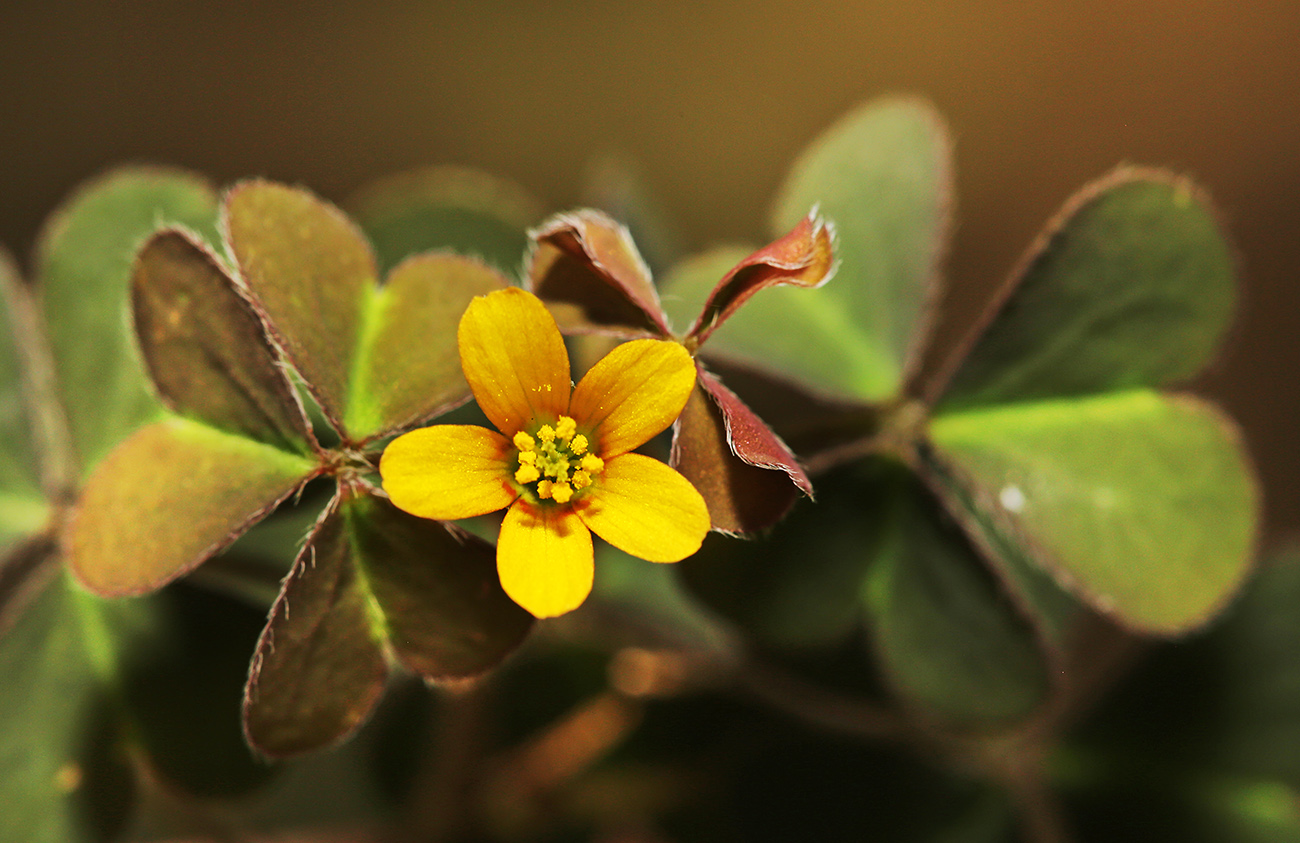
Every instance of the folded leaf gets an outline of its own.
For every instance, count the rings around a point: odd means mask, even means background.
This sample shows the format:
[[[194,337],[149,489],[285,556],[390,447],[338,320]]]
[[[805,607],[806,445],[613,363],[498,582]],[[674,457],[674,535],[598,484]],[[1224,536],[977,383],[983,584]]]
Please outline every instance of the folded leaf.
[[[807,373],[791,368],[790,373],[826,387],[833,394],[873,402],[893,397],[918,364],[933,316],[930,309],[949,228],[953,192],[950,145],[942,119],[927,102],[912,99],[888,98],[867,103],[839,120],[805,150],[776,198],[771,218],[773,233],[789,230],[814,207],[837,227],[836,258],[841,262],[835,281],[818,291],[780,290],[763,295],[736,317],[759,320],[758,306],[769,328],[781,327],[780,314],[790,314],[783,330],[798,337],[831,332],[851,370],[836,373],[832,356]],[[800,361],[798,342],[788,344],[794,354],[782,355],[781,367],[793,367]],[[815,304],[804,297],[825,301]]]
[[[108,451],[140,425],[159,416],[161,411],[147,384],[129,328],[128,309],[130,264],[136,245],[160,225],[184,225],[215,244],[216,240],[217,196],[207,182],[181,170],[133,167],[116,170],[86,185],[50,218],[38,241],[36,276],[41,290],[50,342],[58,371],[58,380],[72,435],[84,472],[88,472]]]
[[[893,395],[897,385],[896,367],[874,344],[861,341],[862,330],[853,312],[828,291],[845,281],[838,271],[835,280],[817,290],[776,286],[747,301],[711,334],[703,352],[708,358],[721,359],[788,380],[815,394],[842,401],[873,402]],[[689,324],[699,314],[707,297],[722,278],[749,255],[747,247],[727,246],[707,251],[679,263],[664,278],[662,287],[666,308],[676,324]]]
[[[268,318],[272,332],[333,425],[341,431],[354,359],[361,332],[363,306],[378,278],[374,255],[358,228],[335,207],[302,190],[264,181],[247,181],[233,187],[226,196],[223,211],[229,247],[237,263],[240,276]]]
[[[111,453],[88,479],[78,502],[66,541],[69,565],[84,586],[105,597],[149,592],[193,569],[232,541],[301,485],[315,463],[270,446],[183,419],[169,419],[144,427]]]
[[[686,336],[701,344],[755,294],[770,287],[785,286],[816,288],[828,281],[834,271],[832,230],[820,216],[811,213],[794,226],[787,234],[743,259],[722,277],[707,299],[701,313]]]
[[[183,232],[171,228],[155,234],[138,251],[133,273],[132,293],[135,327],[146,366],[162,397],[173,410],[219,428],[292,451],[306,451],[311,435],[305,414],[256,313],[212,253]]]
[[[939,411],[1163,385],[1195,375],[1213,355],[1231,319],[1235,296],[1234,268],[1230,248],[1207,198],[1189,181],[1158,171],[1122,168],[1079,192],[1040,238],[967,347],[954,358],[956,368],[942,394]]]
[[[358,349],[347,410],[346,427],[357,439],[410,426],[458,406],[471,396],[461,368],[457,339],[458,322],[473,298],[509,285],[504,276],[475,259],[446,254],[425,254],[403,261],[373,296],[366,314],[366,329]]]
[[[530,289],[547,303],[562,330],[580,332],[603,331],[631,336],[668,335],[668,327],[650,273],[626,228],[598,211],[580,210],[553,216],[532,233],[535,243],[527,268]]]
[[[793,504],[800,491],[796,475],[785,470],[756,466],[738,456],[732,449],[734,444],[727,414],[714,396],[720,393],[728,398],[731,418],[741,417],[742,438],[752,451],[760,451],[764,445],[769,446],[768,458],[782,459],[780,440],[768,430],[766,437],[758,431],[765,430],[762,422],[752,415],[736,397],[718,383],[712,391],[704,386],[705,373],[701,371],[696,386],[674,427],[671,464],[691,482],[705,499],[713,529],[729,533],[747,533],[767,528],[779,521]],[[789,456],[792,469],[807,483],[794,458]]]
[[[427,251],[446,251],[478,258],[513,280],[521,269],[528,246],[527,228],[541,219],[542,213],[536,200],[512,182],[478,171],[459,167],[439,166],[397,174],[380,180],[359,192],[347,206],[374,246],[382,275],[390,272],[407,257]]]
[[[938,457],[952,468],[976,504],[989,517],[1008,524],[1024,541],[1024,553],[1092,606],[1138,631],[1174,635],[1198,626],[1224,606],[1250,570],[1259,503],[1255,478],[1234,426],[1212,406],[1187,396],[1167,397],[1139,390],[1083,399],[1036,402],[943,415],[932,421],[930,432]]]

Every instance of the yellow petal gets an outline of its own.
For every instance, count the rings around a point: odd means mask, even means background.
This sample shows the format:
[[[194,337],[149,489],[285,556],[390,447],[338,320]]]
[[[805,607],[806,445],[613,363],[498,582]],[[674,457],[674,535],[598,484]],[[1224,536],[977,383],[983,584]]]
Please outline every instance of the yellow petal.
[[[521,499],[510,508],[502,524],[497,546],[497,564],[502,587],[510,598],[538,618],[552,617],[566,613],[578,607],[591,591],[594,575],[593,550],[590,531],[568,507],[534,506]]]
[[[665,464],[644,455],[628,453],[607,461],[604,472],[575,509],[583,523],[607,542],[630,554],[655,562],[675,562],[693,554],[700,546],[710,527],[710,519],[705,502],[697,490],[679,473]]]
[[[632,450],[668,427],[681,412],[693,388],[696,374],[694,362],[683,346],[671,341],[644,339],[620,344],[592,367],[573,391],[570,413],[583,426],[595,431],[593,451],[606,458]]]
[[[460,320],[458,339],[462,369],[479,406],[497,428],[510,437],[536,418],[554,419],[567,411],[571,387],[568,356],[556,323],[539,299],[522,289],[506,288],[473,300]]]
[[[518,494],[508,480],[512,466],[508,463],[509,442],[495,431],[472,425],[439,425],[415,430],[398,437],[384,451],[379,464],[383,485],[394,505],[414,515],[435,519],[454,519],[472,517],[508,507]]]

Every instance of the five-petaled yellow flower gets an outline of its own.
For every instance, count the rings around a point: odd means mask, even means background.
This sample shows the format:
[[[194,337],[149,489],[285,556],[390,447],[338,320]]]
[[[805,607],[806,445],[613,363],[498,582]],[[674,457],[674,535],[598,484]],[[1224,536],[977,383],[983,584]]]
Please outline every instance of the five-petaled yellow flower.
[[[480,408],[501,433],[475,425],[442,425],[414,430],[392,441],[379,463],[384,487],[395,506],[420,517],[447,520],[478,516],[509,507],[498,538],[497,559],[500,582],[510,598],[539,618],[560,615],[579,606],[591,590],[594,570],[591,532],[632,555],[657,562],[676,562],[697,551],[711,524],[703,498],[687,480],[668,465],[632,451],[669,426],[681,412],[693,388],[696,369],[688,352],[678,343],[655,339],[634,340],[617,346],[572,386],[567,352],[555,321],[535,295],[510,287],[473,300],[460,321],[458,338],[462,368]]]

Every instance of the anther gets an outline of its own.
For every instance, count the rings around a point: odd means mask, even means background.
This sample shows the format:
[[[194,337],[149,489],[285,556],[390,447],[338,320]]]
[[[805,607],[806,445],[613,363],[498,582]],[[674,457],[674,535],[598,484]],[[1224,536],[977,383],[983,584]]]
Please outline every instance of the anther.
[[[560,416],[555,427],[555,436],[565,442],[571,440],[576,432],[576,423],[574,419],[568,416]]]

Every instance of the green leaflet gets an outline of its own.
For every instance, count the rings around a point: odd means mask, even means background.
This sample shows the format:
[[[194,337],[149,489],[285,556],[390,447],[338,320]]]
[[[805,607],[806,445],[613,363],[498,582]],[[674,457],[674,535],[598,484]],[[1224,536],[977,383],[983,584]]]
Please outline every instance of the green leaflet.
[[[969,487],[976,502],[1018,530],[1032,559],[1093,606],[1137,630],[1172,635],[1195,627],[1224,605],[1250,569],[1259,498],[1250,467],[1232,424],[1210,405],[1187,396],[1166,396],[1139,390],[1083,399],[1035,402],[943,415],[933,420],[929,431],[937,452]]]

